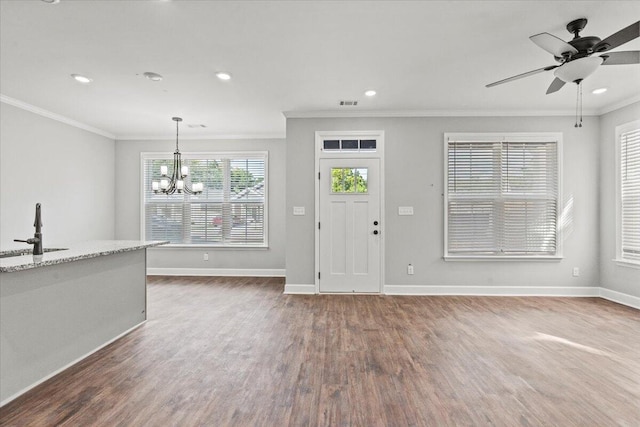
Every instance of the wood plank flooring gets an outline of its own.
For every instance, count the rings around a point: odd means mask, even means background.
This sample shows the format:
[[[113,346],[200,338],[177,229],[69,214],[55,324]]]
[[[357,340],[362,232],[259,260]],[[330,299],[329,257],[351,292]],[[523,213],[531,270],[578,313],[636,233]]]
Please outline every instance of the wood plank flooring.
[[[0,409],[0,426],[13,426],[505,426],[640,426],[640,311],[595,298],[481,297],[302,296],[282,295],[283,279],[154,277],[149,279],[148,302],[149,320],[145,325]]]

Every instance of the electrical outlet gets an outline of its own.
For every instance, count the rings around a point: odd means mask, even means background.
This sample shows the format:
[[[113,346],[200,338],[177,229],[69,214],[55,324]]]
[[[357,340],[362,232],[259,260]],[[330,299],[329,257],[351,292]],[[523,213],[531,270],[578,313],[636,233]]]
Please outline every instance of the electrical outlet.
[[[574,267],[572,272],[573,276],[574,277],[578,277],[580,273],[578,267]]]
[[[410,263],[407,267],[407,274],[409,275],[413,275],[414,273],[414,266],[411,264]]]
[[[209,260],[209,256],[208,253],[204,253],[203,258],[204,261],[208,261]]]

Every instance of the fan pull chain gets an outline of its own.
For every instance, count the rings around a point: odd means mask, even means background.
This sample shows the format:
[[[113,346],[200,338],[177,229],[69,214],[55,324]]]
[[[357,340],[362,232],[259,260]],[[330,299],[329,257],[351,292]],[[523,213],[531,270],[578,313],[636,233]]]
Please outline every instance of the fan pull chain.
[[[576,90],[576,105],[575,112],[576,110],[575,117],[575,122],[574,127],[578,128],[578,114],[579,96],[579,87],[577,87]]]
[[[578,85],[579,89],[579,105],[580,117],[579,126],[577,127],[582,127],[583,115],[583,98],[582,83],[581,81]]]
[[[582,81],[577,83],[576,109],[576,119],[574,127],[579,128],[577,127],[582,127],[583,117],[583,107],[582,85]]]

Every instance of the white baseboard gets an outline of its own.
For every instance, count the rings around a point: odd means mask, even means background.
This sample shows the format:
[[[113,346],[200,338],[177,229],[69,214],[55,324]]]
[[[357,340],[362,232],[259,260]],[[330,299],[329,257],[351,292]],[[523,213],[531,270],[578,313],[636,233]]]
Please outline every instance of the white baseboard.
[[[147,268],[147,275],[181,276],[235,276],[258,277],[285,277],[285,269],[235,269],[213,268],[152,268],[151,267]]]
[[[457,295],[480,296],[564,296],[587,297],[596,297],[600,296],[599,287],[547,287],[525,286],[432,286],[406,285],[384,285],[384,294],[389,295]]]
[[[385,285],[383,295],[446,296],[458,295],[463,296],[547,296],[570,297],[601,297],[634,307],[634,303],[638,306],[639,298],[607,290],[606,296],[603,295],[602,288],[596,287],[570,287],[508,286],[431,286],[409,285]],[[285,284],[284,294],[316,294],[315,285],[311,284]]]
[[[92,350],[69,363],[58,369],[46,376],[5,399],[0,404],[0,408],[17,398],[23,394],[53,377],[86,358],[105,347],[128,334],[142,325],[147,322],[145,320],[127,330]]]
[[[315,284],[285,284],[284,294],[316,294],[315,289]]]
[[[627,294],[615,291],[602,287],[515,287],[496,286],[494,287],[486,286],[430,286],[408,285],[384,285],[384,295],[413,295],[417,296],[424,295],[440,295],[444,296],[449,295],[482,296],[547,296],[570,297],[599,297],[640,310],[640,298]]]
[[[636,309],[640,309],[640,298],[627,294],[615,291],[602,287],[600,287],[600,297],[617,303],[629,306]]]

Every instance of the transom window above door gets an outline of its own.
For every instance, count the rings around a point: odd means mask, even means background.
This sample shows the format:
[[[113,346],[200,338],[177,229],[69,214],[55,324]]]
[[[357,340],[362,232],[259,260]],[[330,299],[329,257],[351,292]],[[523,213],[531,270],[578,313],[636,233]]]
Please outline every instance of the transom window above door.
[[[377,147],[377,139],[357,139],[323,139],[322,150],[332,152],[375,152]]]

